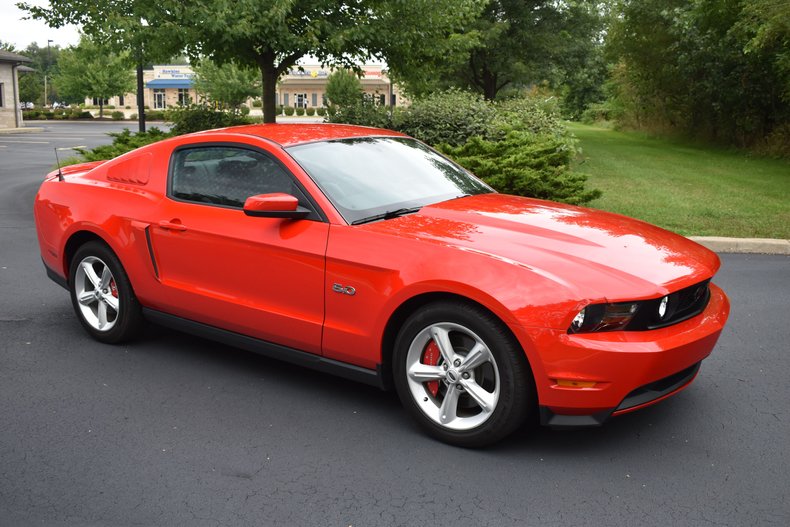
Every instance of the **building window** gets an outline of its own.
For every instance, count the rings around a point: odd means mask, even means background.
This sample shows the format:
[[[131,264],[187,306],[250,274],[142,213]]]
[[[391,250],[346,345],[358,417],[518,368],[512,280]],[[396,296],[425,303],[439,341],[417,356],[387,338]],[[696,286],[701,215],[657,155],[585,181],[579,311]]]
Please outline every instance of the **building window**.
[[[166,105],[165,100],[166,102],[165,95],[165,89],[153,89],[154,102],[154,109],[164,109]]]
[[[120,95],[118,98],[118,105],[121,106],[125,106],[125,102],[124,95]]]
[[[109,104],[109,99],[106,98],[102,99],[95,97],[93,97],[92,102],[93,106],[104,106]]]
[[[289,95],[288,93],[284,93],[283,96],[283,106],[289,106]]]
[[[298,108],[306,108],[307,106],[307,102],[308,98],[306,93],[297,93],[299,94],[295,94],[295,107]]]
[[[379,95],[379,103],[382,107],[383,106],[386,104],[386,97],[384,94],[380,94],[382,95]]]
[[[5,105],[5,92],[4,83],[0,83],[0,107],[4,107]]]
[[[316,107],[317,105],[317,93],[312,93],[311,104],[311,106]]]
[[[191,98],[189,94],[189,89],[178,89],[178,102],[179,106],[188,106],[191,102]]]

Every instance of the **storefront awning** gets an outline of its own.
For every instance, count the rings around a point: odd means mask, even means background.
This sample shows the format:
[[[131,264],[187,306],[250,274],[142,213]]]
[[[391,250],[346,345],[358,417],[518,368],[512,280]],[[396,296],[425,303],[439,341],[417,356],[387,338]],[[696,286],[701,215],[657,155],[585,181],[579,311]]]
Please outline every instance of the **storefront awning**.
[[[154,79],[146,83],[146,88],[153,89],[163,89],[172,88],[187,89],[192,88],[193,84],[192,79]]]

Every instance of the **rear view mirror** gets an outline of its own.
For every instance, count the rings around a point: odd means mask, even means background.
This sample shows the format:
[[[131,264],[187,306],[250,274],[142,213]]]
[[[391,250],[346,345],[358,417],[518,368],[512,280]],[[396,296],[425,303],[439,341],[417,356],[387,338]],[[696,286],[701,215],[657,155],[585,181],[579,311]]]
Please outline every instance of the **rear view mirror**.
[[[245,201],[243,209],[246,215],[256,217],[283,218],[299,219],[307,217],[311,212],[307,209],[299,206],[297,198],[291,195],[283,193],[273,193],[251,196]]]

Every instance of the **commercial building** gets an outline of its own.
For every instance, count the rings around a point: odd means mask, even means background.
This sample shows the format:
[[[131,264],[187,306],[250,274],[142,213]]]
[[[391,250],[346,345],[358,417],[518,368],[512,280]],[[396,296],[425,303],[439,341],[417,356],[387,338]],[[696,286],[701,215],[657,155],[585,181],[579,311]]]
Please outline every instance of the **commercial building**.
[[[0,128],[18,128],[23,126],[22,113],[19,100],[18,73],[23,64],[31,62],[31,59],[18,54],[6,51],[0,51]]]
[[[151,109],[164,109],[171,106],[183,105],[197,100],[197,93],[193,85],[194,72],[189,65],[154,65],[152,69],[143,71],[144,88],[144,105]],[[105,99],[104,104],[122,108],[129,107],[135,109],[137,105],[136,94],[133,92]],[[85,104],[98,106],[99,102],[97,98],[86,98]]]
[[[189,65],[155,65],[152,70],[144,70],[144,103],[148,108],[156,110],[202,100],[202,96],[197,93],[194,84],[194,72]],[[281,78],[278,84],[276,96],[278,105],[299,108],[316,108],[328,105],[326,97],[326,86],[331,70],[316,64],[309,64],[293,68]],[[402,105],[403,101],[397,86],[391,83],[383,65],[361,65],[363,75],[360,79],[364,93],[368,96],[376,98],[381,104]],[[104,105],[112,105],[118,108],[136,108],[136,94],[128,93],[122,96],[113,97],[105,100]],[[98,99],[86,98],[85,104],[98,106]],[[246,103],[252,107],[252,98]]]
[[[315,108],[328,105],[326,98],[326,86],[331,70],[317,64],[303,65],[301,69],[293,68],[278,82],[277,99],[277,105],[307,108],[311,107]],[[376,98],[382,104],[400,105],[403,103],[397,85],[392,84],[388,78],[385,66],[379,65],[368,64],[361,66],[363,75],[360,79],[364,93],[368,96]]]

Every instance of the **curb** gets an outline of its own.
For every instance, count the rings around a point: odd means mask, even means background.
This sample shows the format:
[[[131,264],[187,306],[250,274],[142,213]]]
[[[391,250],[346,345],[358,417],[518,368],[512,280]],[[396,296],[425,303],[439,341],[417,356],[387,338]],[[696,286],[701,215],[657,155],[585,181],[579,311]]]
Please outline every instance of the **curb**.
[[[790,255],[790,240],[784,239],[754,238],[700,237],[702,236],[689,236],[688,238],[696,242],[717,253],[767,254],[778,255]]]
[[[7,134],[30,133],[35,133],[42,132],[46,129],[38,127],[25,127],[23,128],[0,128],[0,135]]]

